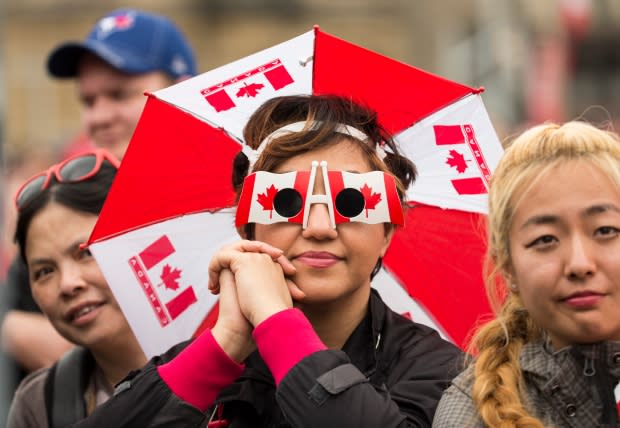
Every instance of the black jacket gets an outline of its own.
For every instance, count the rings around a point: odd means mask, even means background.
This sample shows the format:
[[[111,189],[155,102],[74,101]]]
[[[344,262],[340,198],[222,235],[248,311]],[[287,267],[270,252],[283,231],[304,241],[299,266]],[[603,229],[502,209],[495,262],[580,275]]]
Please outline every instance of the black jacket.
[[[342,350],[328,350],[317,352],[305,358],[289,371],[276,390],[271,374],[257,352],[247,358],[245,371],[235,382],[221,392],[216,401],[219,413],[230,422],[228,428],[257,427],[374,427],[430,427],[437,404],[443,391],[461,368],[461,351],[450,343],[441,339],[435,331],[428,327],[414,323],[390,310],[374,290],[371,295],[368,315],[350,336]],[[117,394],[77,427],[195,427],[206,426],[213,409],[205,414],[175,396],[158,375],[156,366],[170,359],[184,347],[187,343],[176,346],[160,357],[156,357],[141,371],[130,375],[117,389]]]

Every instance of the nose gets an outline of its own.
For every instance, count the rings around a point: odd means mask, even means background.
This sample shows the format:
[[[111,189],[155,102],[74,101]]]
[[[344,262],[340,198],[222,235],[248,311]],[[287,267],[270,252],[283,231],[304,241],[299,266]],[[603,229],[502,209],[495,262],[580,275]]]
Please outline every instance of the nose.
[[[114,113],[114,107],[112,102],[105,97],[98,96],[95,100],[92,101],[92,104],[84,108],[84,120],[87,126],[98,126],[104,124],[106,124],[113,119]]]
[[[65,296],[74,296],[81,290],[85,289],[87,285],[81,270],[80,267],[72,264],[66,264],[60,268],[60,293]]]
[[[565,275],[571,279],[576,280],[586,279],[585,278],[594,274],[596,270],[596,265],[593,253],[592,252],[593,250],[586,237],[576,236],[571,240],[568,257],[565,268]]]
[[[304,238],[321,240],[330,239],[335,239],[337,236],[337,229],[332,227],[329,213],[327,205],[320,203],[310,205],[307,227],[301,231]]]

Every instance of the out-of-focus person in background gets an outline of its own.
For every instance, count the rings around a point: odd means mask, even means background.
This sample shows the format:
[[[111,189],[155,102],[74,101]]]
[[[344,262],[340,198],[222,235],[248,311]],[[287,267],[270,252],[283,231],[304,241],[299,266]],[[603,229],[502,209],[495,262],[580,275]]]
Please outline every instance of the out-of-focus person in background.
[[[131,370],[139,368],[146,362],[146,358],[89,250],[81,246],[88,238],[103,206],[120,162],[103,148],[74,156],[26,180],[16,193],[15,203],[18,213],[15,237],[21,258],[25,262],[34,299],[53,326],[64,338],[78,346],[51,367],[38,370],[27,376],[16,391],[8,418],[8,427],[19,428],[64,427],[90,414],[96,406],[107,400],[113,394],[113,386]]]
[[[81,110],[83,127],[88,136],[96,146],[107,149],[122,160],[145,103],[144,92],[163,88],[195,75],[196,66],[193,52],[188,42],[180,31],[168,18],[134,9],[119,9],[112,12],[99,20],[84,41],[63,43],[52,51],[47,60],[47,69],[52,76],[63,79],[70,78],[75,79]]]
[[[53,49],[47,60],[47,68],[50,74],[57,78],[74,78],[81,106],[83,127],[91,145],[106,148],[120,159],[126,150],[146,100],[144,93],[166,87],[196,74],[196,60],[188,41],[172,21],[162,16],[135,9],[117,9],[100,18],[83,41],[65,42]],[[6,312],[2,317],[2,349],[28,372],[52,364],[70,347],[69,343],[54,331],[47,320],[39,311],[31,296],[26,267],[20,259],[16,258],[9,268],[3,293],[12,298],[4,304]]]
[[[614,391],[620,380],[620,139],[617,134],[601,130],[584,122],[572,121],[562,125],[546,124],[528,129],[510,145],[492,177],[489,195],[489,274],[487,280],[488,294],[497,309],[497,317],[480,328],[474,336],[473,343],[477,356],[444,393],[436,412],[433,427],[619,427],[620,421]]]

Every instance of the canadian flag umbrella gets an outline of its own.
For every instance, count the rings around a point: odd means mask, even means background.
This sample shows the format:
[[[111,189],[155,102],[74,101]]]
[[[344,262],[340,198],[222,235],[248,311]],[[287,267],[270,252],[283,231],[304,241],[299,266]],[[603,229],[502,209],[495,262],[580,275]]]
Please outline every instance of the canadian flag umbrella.
[[[482,259],[485,248],[483,224],[489,178],[503,151],[489,119],[477,89],[456,83],[331,36],[317,28],[285,42],[149,95],[147,103],[104,207],[88,243],[147,356],[152,356],[195,334],[216,317],[216,298],[207,291],[206,265],[214,252],[225,243],[238,239],[234,226],[234,196],[231,183],[232,159],[241,150],[243,128],[254,110],[269,98],[286,95],[311,94],[337,94],[374,108],[383,126],[394,135],[400,149],[416,163],[420,176],[406,194],[411,206],[405,214],[405,227],[398,230],[384,261],[384,269],[372,283],[395,310],[410,314],[414,320],[434,326],[447,338],[462,346],[470,329],[480,317],[490,313],[482,281]]]

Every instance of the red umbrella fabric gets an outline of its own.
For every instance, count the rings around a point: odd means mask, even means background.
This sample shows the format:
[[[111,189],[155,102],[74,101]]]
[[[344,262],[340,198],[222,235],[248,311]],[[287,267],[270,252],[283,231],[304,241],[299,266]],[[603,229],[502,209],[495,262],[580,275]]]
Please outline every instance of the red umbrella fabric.
[[[266,100],[275,96],[305,94],[338,94],[377,110],[381,124],[393,133],[402,151],[416,163],[420,177],[406,194],[413,207],[407,211],[405,227],[399,230],[385,259],[385,269],[373,283],[391,306],[437,328],[446,337],[463,347],[467,333],[481,315],[489,314],[482,282],[481,267],[485,237],[480,226],[484,218],[488,180],[503,151],[477,89],[462,85],[394,60],[314,29],[293,39],[149,95],[146,106],[105,205],[89,241],[90,246],[146,354],[152,356],[189,337],[214,319],[215,298],[207,291],[206,265],[215,250],[238,237],[234,228],[234,196],[230,181],[233,159],[243,143],[242,130],[253,111]]]

